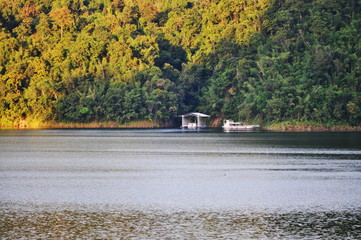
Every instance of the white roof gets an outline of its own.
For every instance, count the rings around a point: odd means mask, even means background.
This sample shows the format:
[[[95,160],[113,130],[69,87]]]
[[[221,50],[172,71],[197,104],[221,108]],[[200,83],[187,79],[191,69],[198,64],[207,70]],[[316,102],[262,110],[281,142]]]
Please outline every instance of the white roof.
[[[202,114],[204,113],[194,112],[190,112],[192,113],[187,113],[180,116],[185,117],[189,117],[193,116],[198,117],[210,117],[210,115]]]

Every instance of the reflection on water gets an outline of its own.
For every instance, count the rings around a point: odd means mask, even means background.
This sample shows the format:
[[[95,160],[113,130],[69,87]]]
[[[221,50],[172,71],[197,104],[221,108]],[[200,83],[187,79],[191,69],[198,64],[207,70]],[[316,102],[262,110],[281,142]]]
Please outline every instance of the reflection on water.
[[[142,210],[136,210],[123,207],[116,209],[105,209],[97,210],[96,208],[79,210],[48,210],[33,208],[37,209],[18,211],[3,209],[0,215],[1,219],[2,239],[19,239],[25,237],[30,238],[57,239],[61,238],[74,239],[78,238],[85,239],[218,239],[359,239],[361,232],[361,213],[359,208],[347,211],[294,211],[290,212],[274,211],[231,211],[201,210],[193,211],[148,209]]]
[[[235,132],[225,133],[217,130],[185,131],[175,129],[155,130],[54,130],[0,131],[0,239],[38,238],[129,239],[201,239],[209,238],[226,239],[357,239],[361,234],[361,133],[311,133]]]

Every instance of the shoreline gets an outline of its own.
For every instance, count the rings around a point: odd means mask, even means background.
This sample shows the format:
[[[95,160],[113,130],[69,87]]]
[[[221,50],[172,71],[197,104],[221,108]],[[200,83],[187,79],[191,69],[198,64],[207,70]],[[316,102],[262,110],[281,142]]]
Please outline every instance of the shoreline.
[[[0,130],[11,129],[15,130],[48,129],[121,129],[142,128],[146,129],[165,128],[178,127],[171,124],[161,124],[149,121],[143,120],[138,121],[132,121],[127,123],[107,122],[74,123],[64,123],[52,121],[39,123],[23,122],[14,126],[0,126]],[[261,126],[260,130],[274,131],[287,132],[319,132],[338,131],[342,132],[361,131],[361,126],[356,126],[338,125],[330,126],[308,123],[301,123],[284,122],[280,123],[268,124]],[[207,128],[218,128],[213,126]]]
[[[122,124],[116,125],[100,124],[96,126],[92,124],[80,124],[82,125],[70,123],[68,124],[62,124],[51,126],[26,127],[4,127],[0,126],[0,130],[29,130],[52,129],[152,129],[173,128],[177,128],[179,127],[152,125],[138,125],[128,124],[130,125]],[[274,127],[267,126],[257,129],[259,130],[263,130],[277,132],[361,132],[361,126],[351,127],[346,127],[342,126],[338,127],[296,127],[298,126],[290,127],[284,127],[282,128],[278,127]],[[208,127],[205,129],[220,128],[222,127]],[[243,130],[246,132],[253,132],[251,131]]]

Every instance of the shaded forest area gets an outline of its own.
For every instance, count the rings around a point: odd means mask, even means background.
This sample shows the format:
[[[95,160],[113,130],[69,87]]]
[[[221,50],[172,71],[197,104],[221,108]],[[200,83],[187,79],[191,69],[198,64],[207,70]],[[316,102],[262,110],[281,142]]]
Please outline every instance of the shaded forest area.
[[[214,121],[226,118],[261,123],[275,123],[285,121],[311,122],[325,124],[361,125],[361,0],[95,0],[0,0],[0,126],[37,126],[50,121],[69,123],[110,122],[124,123],[141,120],[158,123],[163,126],[172,124],[177,115],[191,111],[200,111],[212,115]]]

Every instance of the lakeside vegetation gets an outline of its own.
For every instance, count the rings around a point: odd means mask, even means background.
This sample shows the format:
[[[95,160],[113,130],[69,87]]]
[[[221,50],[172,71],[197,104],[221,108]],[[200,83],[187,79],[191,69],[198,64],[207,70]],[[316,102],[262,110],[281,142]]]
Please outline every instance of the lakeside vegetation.
[[[305,132],[312,131],[361,131],[361,126],[355,126],[347,125],[335,124],[337,125],[331,124],[320,123],[309,121],[299,122],[295,120],[289,120],[291,121],[287,121],[279,122],[275,123],[264,126],[263,127],[264,130],[279,131]]]
[[[153,126],[171,126],[177,115],[192,111],[200,111],[211,115],[214,123],[222,119],[231,119],[276,126],[288,123],[307,123],[313,126],[346,126],[350,128],[361,125],[361,10],[361,1],[357,0],[203,0],[54,0],[0,0],[0,127],[46,127],[50,123],[54,126],[127,126],[131,124]]]
[[[125,123],[113,122],[98,122],[76,123],[69,123],[54,121],[31,122],[22,121],[16,126],[10,126],[4,128],[6,129],[12,129],[16,128],[25,129],[56,129],[79,128],[85,128],[89,129],[96,128],[155,128],[164,127],[166,126],[161,126],[157,123],[143,120],[144,121],[133,121]]]

